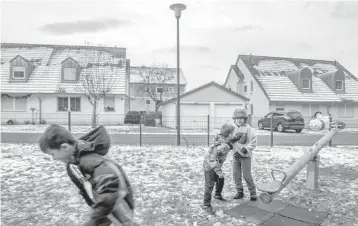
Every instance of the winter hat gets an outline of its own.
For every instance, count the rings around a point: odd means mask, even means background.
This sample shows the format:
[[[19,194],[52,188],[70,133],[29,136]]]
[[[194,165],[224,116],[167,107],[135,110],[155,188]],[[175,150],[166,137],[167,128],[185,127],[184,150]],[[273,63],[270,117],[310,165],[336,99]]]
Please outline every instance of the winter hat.
[[[234,130],[235,128],[232,124],[226,123],[224,125],[223,124],[221,128],[220,135],[223,135],[221,136],[226,137],[230,135]]]
[[[246,110],[244,109],[236,109],[233,114],[233,118],[232,116],[233,119],[238,118],[248,118],[248,114]]]

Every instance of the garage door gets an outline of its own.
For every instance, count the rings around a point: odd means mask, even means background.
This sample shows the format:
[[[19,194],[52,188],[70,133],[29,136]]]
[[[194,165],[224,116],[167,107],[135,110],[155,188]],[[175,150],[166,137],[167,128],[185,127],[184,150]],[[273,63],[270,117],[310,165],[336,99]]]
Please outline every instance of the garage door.
[[[182,104],[181,107],[181,116],[187,116],[185,117],[196,116],[205,116],[209,115],[210,109],[210,105],[208,104]]]
[[[210,110],[210,105],[208,104],[184,104],[182,105],[181,106],[181,128],[184,129],[188,129],[192,131],[207,131],[208,123],[207,115],[208,117]]]

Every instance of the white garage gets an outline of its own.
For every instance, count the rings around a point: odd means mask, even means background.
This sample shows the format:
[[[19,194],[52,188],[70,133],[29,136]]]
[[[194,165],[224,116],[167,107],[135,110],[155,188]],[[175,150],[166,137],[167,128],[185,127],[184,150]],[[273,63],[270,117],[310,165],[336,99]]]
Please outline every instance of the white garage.
[[[208,126],[212,129],[220,128],[221,125],[225,122],[231,121],[233,111],[237,108],[244,108],[246,103],[247,105],[250,100],[214,82],[211,82],[181,95],[180,100],[181,104],[180,108],[181,124],[181,129],[203,130],[207,130]],[[162,103],[162,107],[163,125],[172,128],[176,128],[176,97]]]

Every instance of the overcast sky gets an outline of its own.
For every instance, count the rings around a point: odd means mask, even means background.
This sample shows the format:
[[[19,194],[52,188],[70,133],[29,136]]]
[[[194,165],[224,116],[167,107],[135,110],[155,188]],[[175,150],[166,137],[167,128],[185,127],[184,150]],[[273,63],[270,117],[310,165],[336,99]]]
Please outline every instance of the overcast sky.
[[[358,76],[358,1],[342,2],[274,1],[264,1],[204,0],[200,1],[144,0],[88,1],[47,1],[1,1],[1,41],[9,43],[54,44],[84,45],[85,41],[100,45],[123,47],[127,49],[127,58],[131,59],[132,66],[159,64],[166,64],[170,67],[176,67],[176,21],[173,11],[169,10],[170,3],[179,2],[186,4],[188,8],[181,13],[180,26],[181,66],[188,83],[187,91],[211,81],[223,84],[231,64],[235,64],[238,54],[245,54],[305,58],[338,61],[356,76]]]

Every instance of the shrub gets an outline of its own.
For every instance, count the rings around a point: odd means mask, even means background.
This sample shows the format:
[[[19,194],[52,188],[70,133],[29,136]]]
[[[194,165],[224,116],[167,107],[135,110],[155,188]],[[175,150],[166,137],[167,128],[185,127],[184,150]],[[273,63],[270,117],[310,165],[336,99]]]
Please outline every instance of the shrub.
[[[31,121],[29,120],[25,120],[24,124],[26,125],[31,124]]]
[[[43,118],[40,122],[40,124],[47,124],[47,121],[44,119]]]

